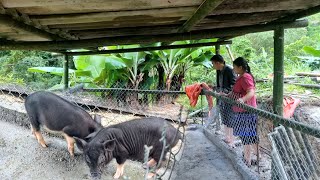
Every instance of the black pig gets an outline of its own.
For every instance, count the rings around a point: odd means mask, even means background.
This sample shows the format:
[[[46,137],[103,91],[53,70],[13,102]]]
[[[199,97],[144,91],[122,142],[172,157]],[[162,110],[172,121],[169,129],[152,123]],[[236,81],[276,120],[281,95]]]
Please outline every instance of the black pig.
[[[128,159],[142,161],[144,160],[144,145],[153,146],[148,157],[152,159],[148,162],[148,166],[152,166],[159,162],[163,146],[163,142],[159,141],[161,139],[164,125],[167,123],[166,134],[165,136],[167,144],[171,145],[165,149],[164,157],[170,148],[176,145],[181,136],[174,127],[163,119],[159,118],[145,118],[143,119],[137,119],[110,126],[105,128],[100,131],[92,138],[90,142],[75,137],[78,148],[83,150],[86,162],[90,169],[91,176],[94,178],[100,178],[103,166],[109,163],[115,157],[117,164],[117,169],[114,178],[120,178],[123,174],[124,163]]]
[[[100,121],[100,117],[95,115],[94,119],[83,109],[60,97],[52,93],[43,91],[39,91],[32,94],[27,97],[25,101],[25,107],[31,123],[31,129],[36,138],[42,147],[48,147],[42,136],[40,132],[40,125],[47,129],[51,131],[57,131],[62,133],[66,140],[68,145],[68,150],[71,156],[74,157],[74,143],[75,141],[73,137],[86,138],[90,134],[102,129]]]

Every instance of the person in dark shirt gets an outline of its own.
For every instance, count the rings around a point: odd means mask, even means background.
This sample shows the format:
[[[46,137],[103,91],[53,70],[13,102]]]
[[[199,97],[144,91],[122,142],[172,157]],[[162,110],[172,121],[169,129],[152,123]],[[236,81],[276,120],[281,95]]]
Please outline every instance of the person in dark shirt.
[[[227,94],[232,91],[233,87],[234,83],[235,85],[236,76],[231,66],[227,65],[226,64],[224,59],[221,55],[217,54],[218,55],[214,55],[211,59],[213,66],[216,70],[216,84],[215,88],[214,88],[216,92],[224,95]],[[233,130],[231,125],[232,113],[232,105],[227,103],[220,100],[218,100],[217,103],[217,107],[219,110],[221,119],[224,126],[225,140],[226,143],[233,147],[234,145],[234,141]]]

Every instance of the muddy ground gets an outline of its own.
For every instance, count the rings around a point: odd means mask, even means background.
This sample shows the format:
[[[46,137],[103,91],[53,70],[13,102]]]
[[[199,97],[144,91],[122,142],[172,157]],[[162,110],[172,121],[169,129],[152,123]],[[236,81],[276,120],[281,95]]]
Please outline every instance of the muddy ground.
[[[66,141],[59,138],[44,136],[46,141],[50,144],[48,148],[43,148],[38,144],[36,140],[28,129],[6,122],[0,120],[0,180],[7,180],[17,179],[22,180],[39,180],[48,179],[71,180],[90,179],[89,170],[78,150],[76,154],[75,159],[71,160],[67,149]],[[125,177],[122,179],[143,179],[144,170],[141,166],[141,163],[129,161],[125,169]],[[116,172],[115,163],[114,161],[106,167],[102,179],[112,179],[112,175]]]
[[[45,139],[50,146],[47,148],[42,148],[38,143],[31,133],[30,129],[24,126],[20,126],[10,121],[5,123],[5,119],[0,119],[0,180],[10,180],[14,179],[23,180],[54,179],[69,180],[78,179],[90,179],[89,170],[82,157],[81,152],[76,149],[76,155],[74,159],[70,159],[65,139],[44,135]],[[234,169],[230,160],[224,156],[222,152],[208,140],[200,130],[186,131],[186,141],[183,153],[181,159],[176,165],[172,174],[172,179],[179,180],[200,179],[198,180],[221,179],[242,179],[241,175]],[[123,179],[139,180],[144,179],[145,170],[141,166],[140,162],[127,161]],[[25,113],[22,99],[6,95],[0,95],[0,105],[9,109]],[[136,117],[132,115],[126,115],[116,114],[109,112],[100,112],[103,117],[103,125],[113,124],[115,119],[121,119],[122,122]],[[113,179],[112,176],[115,172],[115,160],[104,169],[103,179]]]
[[[37,142],[31,133],[29,129],[24,128],[11,123],[0,121],[0,180],[10,180],[14,179],[25,180],[61,179],[65,180],[84,179],[90,179],[89,170],[82,158],[80,151],[76,150],[76,158],[72,160],[68,154],[66,142],[62,139],[53,137],[44,136],[46,141],[50,144],[48,148],[42,148]],[[179,180],[193,180],[230,179],[242,179],[241,175],[234,169],[230,160],[224,156],[222,152],[208,140],[200,130],[186,131],[186,141],[183,153],[180,161],[176,164],[172,179]],[[125,170],[125,176],[121,179],[126,179],[139,180],[144,179],[144,171],[139,162],[128,161]],[[102,179],[113,179],[112,176],[115,171],[115,161],[106,167]]]
[[[175,168],[176,176],[175,180],[223,180],[227,179],[232,180],[239,180],[243,179],[240,173],[233,167],[232,163],[224,154],[221,150],[210,142],[203,133],[200,129],[190,130],[186,131],[186,141],[183,154],[180,160]]]

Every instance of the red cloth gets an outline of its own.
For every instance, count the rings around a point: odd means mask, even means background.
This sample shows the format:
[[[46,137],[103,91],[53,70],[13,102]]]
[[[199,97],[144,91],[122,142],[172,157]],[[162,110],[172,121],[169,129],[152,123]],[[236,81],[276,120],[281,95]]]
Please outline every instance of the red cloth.
[[[293,115],[296,108],[299,104],[300,103],[300,99],[296,99],[291,97],[284,97],[283,102],[283,117],[286,118],[291,118]]]
[[[209,90],[213,90],[205,83],[194,83],[196,84],[189,85],[185,87],[185,91],[190,101],[190,105],[193,107],[197,104],[198,97],[200,94],[202,89]],[[208,102],[209,108],[210,109],[212,109],[213,105],[213,101],[211,96],[210,95],[206,95],[206,98]]]

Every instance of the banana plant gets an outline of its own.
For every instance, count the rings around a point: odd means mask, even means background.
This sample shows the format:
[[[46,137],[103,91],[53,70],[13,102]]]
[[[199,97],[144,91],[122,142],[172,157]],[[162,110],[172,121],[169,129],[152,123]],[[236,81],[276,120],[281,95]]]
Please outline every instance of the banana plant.
[[[312,55],[310,56],[301,56],[298,58],[304,59],[309,65],[313,70],[318,69],[320,69],[320,43],[318,49],[315,48],[310,46],[305,46],[303,49],[306,53]]]
[[[166,90],[170,90],[172,79],[179,69],[179,73],[184,75],[184,74],[191,66],[198,65],[210,66],[210,57],[212,56],[212,52],[210,52],[214,50],[212,47],[202,47],[198,48],[187,48],[179,49],[161,50],[155,51],[152,53],[155,58],[159,57],[161,66],[162,66],[165,72],[165,74]],[[202,41],[178,41],[180,42],[176,42],[172,43],[173,45],[182,44],[189,44],[197,42],[204,42]],[[214,39],[212,40],[204,40],[207,41],[217,41]],[[180,83],[182,82],[177,82]]]

